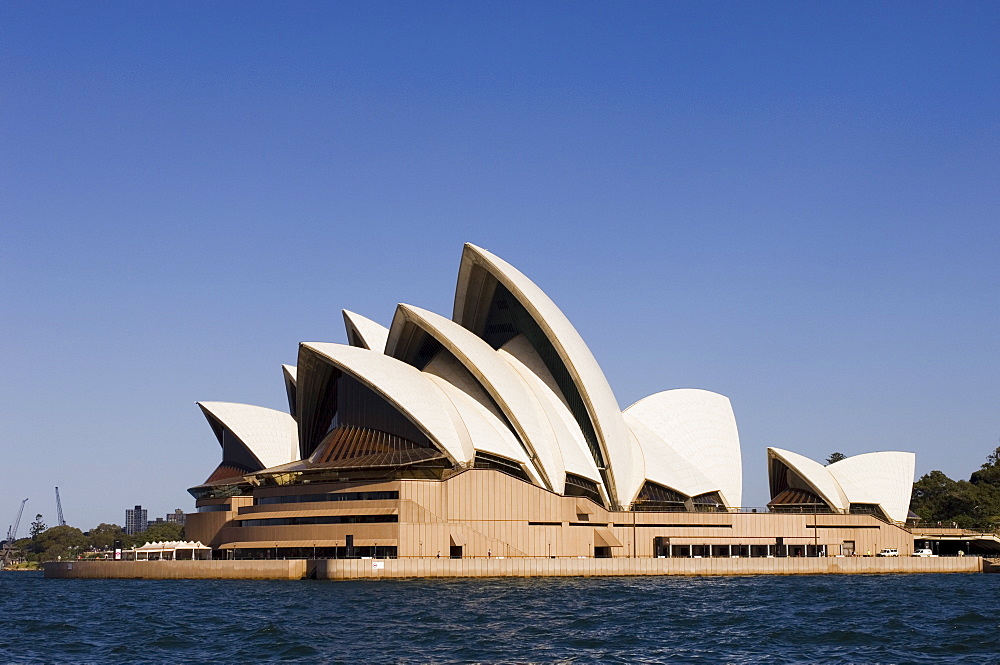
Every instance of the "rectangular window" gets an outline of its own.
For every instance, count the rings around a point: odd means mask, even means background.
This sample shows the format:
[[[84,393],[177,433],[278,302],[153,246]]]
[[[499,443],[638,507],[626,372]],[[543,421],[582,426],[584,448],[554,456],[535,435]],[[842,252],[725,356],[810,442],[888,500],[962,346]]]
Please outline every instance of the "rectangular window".
[[[399,500],[399,491],[370,491],[368,492],[351,492],[270,496],[254,497],[254,505],[264,505],[294,503],[305,503],[335,501],[382,500]]]
[[[333,524],[391,523],[398,522],[398,515],[347,515],[345,516],[319,516],[280,518],[250,519],[241,521],[241,526],[247,527],[270,526],[328,525]]]

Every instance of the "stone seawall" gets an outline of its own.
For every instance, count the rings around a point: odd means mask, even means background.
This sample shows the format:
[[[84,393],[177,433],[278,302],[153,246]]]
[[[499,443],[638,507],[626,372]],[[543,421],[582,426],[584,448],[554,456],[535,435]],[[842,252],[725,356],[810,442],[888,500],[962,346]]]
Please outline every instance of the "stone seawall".
[[[418,577],[491,577],[679,575],[755,575],[930,573],[966,573],[983,571],[983,560],[977,557],[923,558],[856,558],[724,558],[692,559],[688,558],[654,559],[650,558],[582,559],[513,558],[509,559],[403,559],[379,561],[367,560],[321,560],[314,562],[316,579],[395,578]]]
[[[44,564],[45,578],[120,579],[295,579],[310,578],[326,580],[404,578],[683,575],[759,575],[934,573],[949,573],[1000,572],[1000,566],[976,557],[918,558],[856,558],[773,558],[651,559],[493,558],[439,559],[417,558],[386,560],[356,559],[347,560],[211,561],[169,561],[137,562],[81,561]]]
[[[301,560],[262,560],[228,561],[224,560],[206,561],[91,561],[51,562],[43,564],[45,578],[104,579],[280,579],[297,580],[306,577],[309,561]]]

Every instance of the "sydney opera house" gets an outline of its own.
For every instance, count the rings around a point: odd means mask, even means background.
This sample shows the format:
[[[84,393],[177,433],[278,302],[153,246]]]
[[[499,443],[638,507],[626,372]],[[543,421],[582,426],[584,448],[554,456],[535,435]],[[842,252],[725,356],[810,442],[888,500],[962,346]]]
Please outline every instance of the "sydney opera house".
[[[771,501],[765,508],[743,508],[741,451],[736,421],[729,398],[706,390],[676,389],[653,394],[622,410],[595,357],[570,321],[544,292],[517,269],[486,250],[467,243],[462,254],[451,318],[412,305],[398,304],[389,327],[344,310],[347,343],[301,342],[296,365],[281,368],[288,397],[288,411],[224,402],[198,403],[222,449],[222,461],[203,483],[191,489],[198,511],[187,518],[187,538],[210,544],[217,558],[332,557],[573,557],[837,556],[896,548],[904,555],[912,551],[913,538],[902,526],[906,519],[915,464],[912,453],[882,452],[859,455],[826,466],[787,450],[767,449]]]

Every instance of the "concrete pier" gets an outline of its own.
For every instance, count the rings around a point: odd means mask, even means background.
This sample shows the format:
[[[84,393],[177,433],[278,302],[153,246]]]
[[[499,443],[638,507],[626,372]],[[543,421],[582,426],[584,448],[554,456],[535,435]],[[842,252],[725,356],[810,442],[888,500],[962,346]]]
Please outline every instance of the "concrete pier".
[[[585,558],[449,558],[277,560],[209,561],[132,561],[122,562],[100,561],[55,562],[44,564],[45,578],[112,579],[311,579],[330,580],[411,578],[616,576],[686,575],[690,576],[840,574],[946,573],[1000,572],[1000,565],[969,556],[940,558],[881,558],[861,557],[839,558],[663,558],[619,558],[607,559]]]

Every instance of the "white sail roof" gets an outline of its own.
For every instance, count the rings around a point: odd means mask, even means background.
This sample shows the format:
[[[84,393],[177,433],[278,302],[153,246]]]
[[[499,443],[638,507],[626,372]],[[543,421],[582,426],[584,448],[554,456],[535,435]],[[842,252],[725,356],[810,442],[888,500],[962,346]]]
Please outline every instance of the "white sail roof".
[[[284,464],[298,459],[298,439],[296,422],[288,413],[254,405],[226,402],[197,402],[202,410],[216,419],[238,439],[260,462],[265,468]]]
[[[460,425],[465,431],[476,450],[500,456],[520,463],[534,484],[543,485],[525,451],[511,431],[488,409],[475,399],[448,381],[430,373],[429,378],[436,383],[452,402],[461,421]]]
[[[632,448],[620,409],[608,382],[596,360],[582,338],[564,314],[542,290],[518,270],[498,257],[483,249],[467,243],[464,248],[455,300],[454,320],[463,326],[471,327],[477,311],[485,305],[481,301],[483,294],[471,285],[473,268],[479,265],[511,292],[543,331],[569,373],[587,411],[605,461],[614,502],[626,506],[643,481],[642,470],[633,458]]]
[[[533,348],[523,335],[518,335],[502,346],[497,353],[519,373],[541,406],[550,424],[563,460],[565,471],[592,480],[603,488],[603,481],[578,424],[555,386],[555,382],[548,370]],[[604,487],[604,495],[608,494]]]
[[[885,451],[861,454],[847,458],[825,467],[834,478],[841,484],[850,503],[867,503],[879,505],[889,518],[898,522],[905,522],[908,514],[914,478],[915,462],[915,454],[908,452]]]
[[[721,492],[721,487],[664,440],[661,436],[625,412],[626,425],[642,451],[645,464],[645,479],[692,497],[712,492]],[[723,498],[728,504],[728,498]]]
[[[350,346],[357,346],[378,352],[384,352],[388,333],[388,329],[374,321],[361,315],[345,309],[342,312]]]
[[[905,523],[909,510],[915,466],[915,455],[909,452],[889,451],[867,453],[849,457],[826,466],[796,453],[775,448],[768,448],[769,459],[777,458],[804,481],[834,509],[841,512],[848,512],[852,504],[871,504],[879,506],[889,519]],[[775,470],[769,464],[769,474]]]
[[[323,356],[341,370],[348,373],[383,397],[415,425],[443,452],[456,463],[467,463],[474,458],[474,449],[462,442],[443,403],[447,399],[438,386],[421,372],[413,367],[379,352],[340,344],[315,342],[302,343],[302,347]]]
[[[740,444],[735,418],[729,399],[714,392],[694,389],[675,389],[654,394],[635,403],[624,412],[625,421],[635,434],[643,451],[646,478],[692,496],[711,491],[719,491],[727,506],[740,506],[742,501],[742,470]],[[681,486],[671,485],[669,481],[685,484]]]
[[[386,350],[389,355],[396,356],[401,350],[397,348],[404,323],[410,322],[429,334],[454,356],[490,395],[513,426],[533,457],[537,470],[551,490],[562,492],[565,481],[565,472],[560,451],[555,444],[556,438],[540,404],[519,374],[498,355],[496,351],[480,338],[451,320],[427,310],[409,305],[400,304],[394,317]]]
[[[768,459],[775,458],[784,464],[809,486],[803,489],[809,489],[819,496],[833,509],[840,512],[846,512],[849,508],[849,501],[841,486],[823,465],[809,458],[793,452],[777,448],[768,447]],[[769,475],[773,470],[772,465],[769,464]]]

